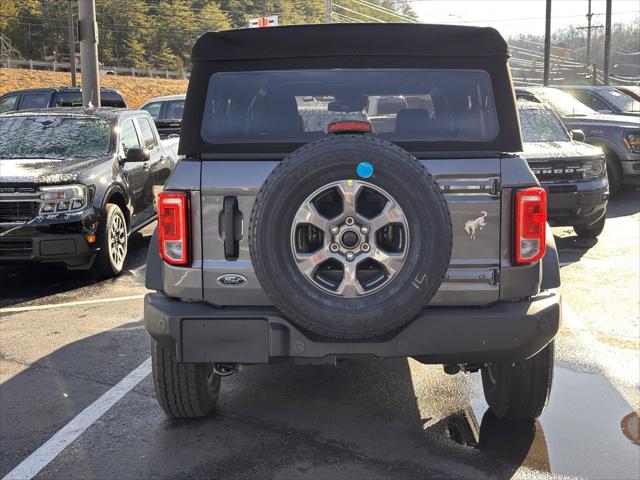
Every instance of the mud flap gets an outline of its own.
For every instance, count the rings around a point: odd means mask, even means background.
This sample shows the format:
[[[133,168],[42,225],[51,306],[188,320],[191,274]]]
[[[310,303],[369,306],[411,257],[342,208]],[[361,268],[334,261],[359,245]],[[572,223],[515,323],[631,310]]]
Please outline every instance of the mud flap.
[[[546,253],[542,260],[542,266],[543,272],[541,286],[541,290],[545,290],[553,288],[557,288],[561,286],[559,259],[553,234],[549,225],[547,223],[546,230]]]

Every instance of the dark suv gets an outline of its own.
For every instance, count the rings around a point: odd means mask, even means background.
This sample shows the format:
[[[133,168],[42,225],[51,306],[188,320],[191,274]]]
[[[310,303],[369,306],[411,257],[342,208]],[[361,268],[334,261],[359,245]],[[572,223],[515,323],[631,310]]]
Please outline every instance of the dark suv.
[[[522,144],[505,40],[494,29],[437,25],[339,24],[240,30],[205,34],[195,44],[178,153],[185,155],[159,196],[159,225],[148,255],[146,277],[145,326],[152,337],[153,377],[159,403],[170,417],[195,417],[209,414],[218,398],[221,378],[234,372],[239,364],[334,363],[339,359],[412,357],[423,363],[444,364],[448,373],[481,371],[485,396],[492,411],[502,418],[532,418],[541,414],[549,396],[553,371],[554,343],[561,319],[558,257],[546,221],[546,194],[521,155]],[[373,99],[406,99],[406,107],[374,116],[367,115]]]
[[[623,185],[640,185],[640,118],[629,116],[599,114],[576,99],[569,94],[556,88],[546,87],[517,87],[516,92],[518,98],[535,102],[547,103],[560,116],[565,126],[570,130],[581,130],[585,136],[585,142],[601,148],[605,154],[607,163],[607,173],[610,191],[613,196]]]
[[[83,105],[82,100],[82,92],[80,88],[72,87],[57,87],[55,88],[40,88],[20,90],[9,92],[0,97],[0,113],[20,110],[37,109],[57,107],[80,107]],[[126,108],[127,106],[122,94],[117,90],[105,88],[100,88],[101,104],[103,107]]]
[[[605,156],[600,148],[583,143],[584,135],[580,130],[568,132],[555,112],[545,104],[523,100],[518,100],[518,107],[522,131],[524,148],[523,154],[548,195],[548,220],[551,225],[562,226],[572,226],[578,236],[585,238],[596,238],[602,231],[605,224],[605,216],[609,193],[606,172]]]
[[[141,106],[140,109],[148,111],[155,123],[159,133],[164,138],[171,136],[178,136],[180,132],[182,118],[185,100],[185,95],[171,95],[150,99]]]

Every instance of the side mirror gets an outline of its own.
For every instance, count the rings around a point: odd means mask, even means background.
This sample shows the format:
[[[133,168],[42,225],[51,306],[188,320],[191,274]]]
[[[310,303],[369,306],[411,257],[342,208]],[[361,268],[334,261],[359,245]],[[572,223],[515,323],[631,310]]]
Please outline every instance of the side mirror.
[[[585,140],[585,135],[583,131],[581,130],[571,130],[571,136],[574,141],[580,142],[584,142]]]
[[[145,162],[150,159],[150,155],[147,149],[137,147],[133,147],[128,150],[126,155],[125,162]]]
[[[602,110],[597,110],[598,113],[605,114],[613,114],[614,112],[612,110],[608,109],[600,109]]]

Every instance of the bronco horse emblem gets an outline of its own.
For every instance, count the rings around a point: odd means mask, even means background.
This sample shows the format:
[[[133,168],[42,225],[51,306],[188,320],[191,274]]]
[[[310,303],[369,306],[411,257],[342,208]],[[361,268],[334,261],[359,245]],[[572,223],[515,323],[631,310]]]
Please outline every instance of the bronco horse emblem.
[[[468,220],[465,224],[464,228],[465,232],[469,235],[472,240],[476,240],[477,230],[483,230],[486,225],[485,219],[487,216],[487,212],[481,209],[481,216],[473,220]]]

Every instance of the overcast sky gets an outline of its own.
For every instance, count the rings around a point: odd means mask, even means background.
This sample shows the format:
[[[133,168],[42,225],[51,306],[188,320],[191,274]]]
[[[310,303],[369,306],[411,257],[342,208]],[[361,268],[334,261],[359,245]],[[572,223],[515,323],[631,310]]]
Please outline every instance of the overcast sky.
[[[429,23],[444,23],[485,26],[491,26],[498,29],[505,37],[522,33],[544,35],[545,0],[414,0],[413,7],[422,22]],[[588,0],[552,0],[552,30],[575,26],[586,26],[586,17],[588,6]],[[630,22],[640,14],[640,0],[612,0],[612,22]],[[592,0],[593,25],[604,25],[605,0]]]

